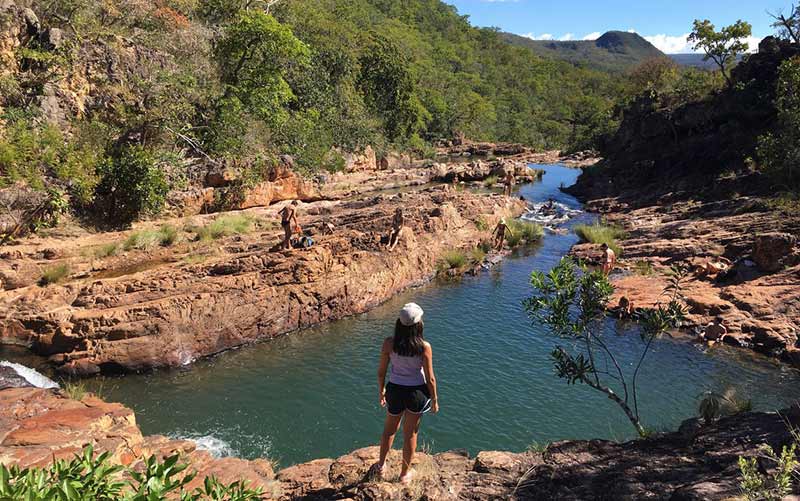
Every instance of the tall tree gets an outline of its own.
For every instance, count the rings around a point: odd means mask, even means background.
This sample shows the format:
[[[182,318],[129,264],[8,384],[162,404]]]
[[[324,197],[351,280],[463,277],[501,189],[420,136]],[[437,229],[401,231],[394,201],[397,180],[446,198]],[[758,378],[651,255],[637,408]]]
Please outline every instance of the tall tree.
[[[692,33],[688,36],[687,41],[694,43],[694,50],[703,50],[705,54],[704,58],[705,62],[710,59],[716,62],[730,89],[733,85],[730,75],[730,69],[736,61],[738,56],[746,52],[750,45],[743,40],[752,35],[752,27],[750,23],[740,20],[732,25],[724,27],[718,32],[715,27],[709,20],[695,20]]]
[[[768,13],[775,21],[772,26],[779,30],[779,35],[788,40],[792,41],[796,44],[800,45],[800,5],[796,6],[792,5],[788,16],[779,11],[778,13]]]

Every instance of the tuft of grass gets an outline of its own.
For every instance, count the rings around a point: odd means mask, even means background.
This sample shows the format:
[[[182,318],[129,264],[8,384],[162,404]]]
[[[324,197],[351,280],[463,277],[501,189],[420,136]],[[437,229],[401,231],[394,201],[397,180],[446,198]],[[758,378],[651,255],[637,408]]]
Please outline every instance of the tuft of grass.
[[[485,217],[481,215],[474,221],[476,228],[480,231],[488,231],[490,228],[489,222],[487,221]]]
[[[470,251],[469,259],[472,264],[479,264],[483,262],[486,256],[487,252],[483,250],[480,246],[478,246]]]
[[[52,284],[59,283],[69,276],[70,272],[70,267],[66,264],[59,264],[48,268],[43,272],[38,284],[43,287]]]
[[[534,441],[528,447],[528,452],[542,454],[546,452],[550,448],[550,443]]]
[[[119,243],[110,243],[108,244],[100,245],[94,249],[93,254],[95,258],[104,258],[112,256],[116,254],[119,248]]]
[[[456,269],[464,267],[467,263],[468,259],[464,251],[458,249],[454,249],[447,252],[442,256],[441,261],[446,265],[446,269]]]
[[[599,244],[606,243],[615,253],[618,258],[621,254],[622,250],[616,240],[627,237],[625,231],[617,227],[596,223],[591,225],[581,224],[575,226],[574,230],[577,236],[584,242]]]
[[[164,225],[157,230],[148,229],[135,232],[129,235],[122,245],[123,249],[127,251],[132,250],[149,250],[159,246],[165,247],[173,245],[178,240],[178,229],[171,225]]]
[[[254,220],[252,217],[244,215],[225,215],[217,218],[213,221],[205,226],[193,229],[198,239],[204,241],[216,240],[223,237],[248,233],[253,230]]]
[[[544,231],[542,227],[536,223],[515,219],[507,223],[512,234],[506,233],[506,243],[511,247],[515,247],[524,241],[526,243],[531,243],[539,241],[544,235]]]
[[[478,248],[485,254],[483,255],[487,254],[492,251],[493,246],[492,241],[487,239],[486,239],[479,241]]]
[[[74,400],[81,400],[89,393],[85,383],[81,381],[75,382],[69,381],[63,384],[63,391],[66,396]]]
[[[498,182],[499,181],[498,176],[494,175],[491,175],[486,178],[485,177],[484,183],[486,187],[491,188],[495,186]]]
[[[722,417],[734,415],[752,410],[752,401],[739,397],[733,387],[728,387],[720,393],[712,391],[705,392],[698,406],[698,412],[703,421],[708,424],[721,418]]]
[[[652,275],[654,271],[653,266],[651,262],[646,260],[640,260],[635,262],[634,267],[635,272],[639,275],[648,276]]]

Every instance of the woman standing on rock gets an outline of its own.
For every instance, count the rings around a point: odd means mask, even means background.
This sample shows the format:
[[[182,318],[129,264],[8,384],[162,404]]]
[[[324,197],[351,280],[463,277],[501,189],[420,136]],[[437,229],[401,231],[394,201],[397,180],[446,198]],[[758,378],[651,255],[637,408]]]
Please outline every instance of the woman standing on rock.
[[[434,413],[438,412],[437,388],[432,363],[432,352],[431,345],[423,339],[423,310],[416,303],[409,303],[402,308],[396,322],[394,335],[385,339],[382,346],[378,374],[379,404],[388,409],[380,444],[380,459],[373,468],[376,475],[382,477],[386,458],[402,420],[404,441],[403,448],[403,460],[400,477],[401,482],[408,483],[414,475],[411,465],[416,448],[418,431],[422,414],[430,410]],[[385,382],[388,368],[389,382]]]

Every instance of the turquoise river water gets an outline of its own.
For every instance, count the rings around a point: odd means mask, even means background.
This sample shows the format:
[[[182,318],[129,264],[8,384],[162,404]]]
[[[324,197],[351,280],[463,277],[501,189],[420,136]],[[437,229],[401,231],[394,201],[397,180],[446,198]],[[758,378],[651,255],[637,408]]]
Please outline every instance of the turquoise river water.
[[[555,340],[527,319],[520,302],[530,293],[529,274],[533,269],[546,270],[555,264],[576,241],[575,235],[547,235],[539,246],[514,255],[491,270],[455,283],[435,283],[406,292],[368,313],[220,355],[183,369],[88,381],[92,388],[100,387],[104,398],[132,406],[143,431],[193,439],[218,454],[231,454],[249,458],[269,456],[284,466],[320,457],[333,457],[363,446],[375,444],[382,427],[383,411],[378,405],[375,372],[381,340],[391,334],[397,309],[408,300],[418,302],[425,309],[426,337],[432,344],[440,394],[441,413],[424,417],[420,439],[435,451],[463,448],[473,452],[484,449],[523,450],[531,444],[571,438],[631,439],[633,430],[620,410],[609,400],[580,385],[571,386],[556,377],[548,356]],[[641,407],[646,425],[652,429],[673,429],[683,420],[696,414],[697,398],[706,390],[734,386],[741,395],[752,399],[756,410],[776,410],[800,398],[800,373],[765,359],[725,347],[708,349],[686,341],[667,338],[655,343],[640,376]],[[544,181],[519,188],[527,200],[541,201],[551,197],[572,208],[581,208],[575,199],[558,191],[559,184],[571,185],[579,171],[548,165]],[[629,332],[609,340],[628,368],[642,348],[638,335]],[[578,215],[570,224],[591,217]]]

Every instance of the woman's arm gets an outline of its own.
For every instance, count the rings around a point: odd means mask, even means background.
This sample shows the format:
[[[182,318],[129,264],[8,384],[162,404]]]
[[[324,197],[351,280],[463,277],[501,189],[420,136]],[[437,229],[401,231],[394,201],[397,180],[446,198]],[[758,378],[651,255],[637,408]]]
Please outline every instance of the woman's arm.
[[[433,413],[437,413],[439,409],[437,389],[435,376],[433,368],[432,357],[432,349],[430,344],[426,342],[425,345],[425,349],[423,353],[423,368],[426,380],[426,383],[430,393],[432,402],[432,407],[431,409]]]
[[[389,362],[389,357],[392,344],[392,338],[386,338],[383,343],[381,350],[377,376],[378,376],[379,404],[384,408],[386,404],[384,394],[385,390],[384,385]]]

